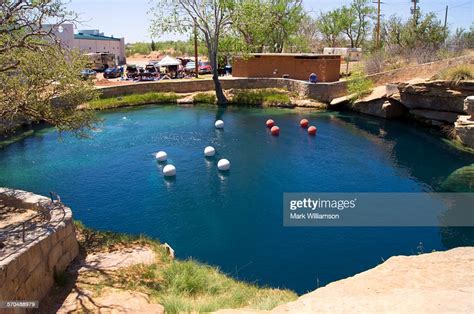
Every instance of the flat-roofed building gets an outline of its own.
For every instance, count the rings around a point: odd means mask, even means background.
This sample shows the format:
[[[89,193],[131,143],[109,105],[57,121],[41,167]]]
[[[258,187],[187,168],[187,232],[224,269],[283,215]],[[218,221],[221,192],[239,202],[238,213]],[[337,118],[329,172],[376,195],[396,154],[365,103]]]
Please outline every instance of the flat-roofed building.
[[[340,77],[341,56],[337,55],[303,54],[289,54],[283,53],[279,54],[263,53],[256,53],[244,58],[234,58],[233,67],[233,77],[264,78],[276,78],[287,77],[291,79],[302,80],[308,80],[311,73],[316,73],[320,82],[331,82],[338,81]]]
[[[79,33],[74,35],[74,47],[86,53],[92,53],[96,52],[101,53],[112,53],[116,55],[118,60],[119,64],[126,64],[125,49],[124,38],[116,38],[102,35],[98,34],[97,35],[88,33],[79,32]]]
[[[78,49],[84,53],[112,53],[116,55],[119,64],[125,64],[126,62],[124,38],[117,38],[110,36],[106,36],[98,30],[82,30],[75,34],[74,33],[74,28],[72,24],[64,24],[56,28],[55,33],[60,40],[62,46],[69,49]],[[48,25],[43,26],[48,28]]]

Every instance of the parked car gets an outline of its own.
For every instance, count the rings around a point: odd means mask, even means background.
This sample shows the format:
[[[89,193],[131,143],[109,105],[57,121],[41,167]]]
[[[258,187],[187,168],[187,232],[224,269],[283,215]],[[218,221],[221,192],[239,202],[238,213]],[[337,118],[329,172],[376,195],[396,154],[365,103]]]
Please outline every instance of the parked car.
[[[210,64],[210,62],[206,62],[200,61],[199,64],[199,74],[205,74],[212,73],[212,68]]]
[[[196,69],[195,62],[193,61],[191,61],[187,63],[185,67],[185,72],[188,73],[195,73],[195,67]]]
[[[150,63],[145,66],[145,74],[148,74],[146,75],[154,77],[156,78],[160,76],[160,74],[159,67],[154,64]]]
[[[108,79],[109,78],[117,78],[121,76],[121,72],[119,68],[115,67],[110,67],[112,68],[107,68],[104,72],[103,76]]]
[[[82,79],[84,80],[93,79],[96,77],[96,71],[95,71],[91,69],[83,69],[80,74]]]
[[[139,71],[136,65],[127,65],[126,70],[128,80],[129,79],[134,79],[138,76],[139,72]]]

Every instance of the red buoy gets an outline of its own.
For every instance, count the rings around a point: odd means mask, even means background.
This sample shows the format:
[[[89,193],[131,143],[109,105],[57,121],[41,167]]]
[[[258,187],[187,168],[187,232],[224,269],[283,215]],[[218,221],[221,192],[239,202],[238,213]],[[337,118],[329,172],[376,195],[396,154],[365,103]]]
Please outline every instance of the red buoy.
[[[270,119],[266,121],[266,124],[267,128],[272,128],[275,124],[274,120]]]
[[[308,129],[308,134],[314,136],[315,136],[317,132],[317,128],[314,126],[310,126]]]
[[[280,128],[277,126],[273,126],[271,129],[271,134],[275,136],[278,136],[280,132]]]
[[[308,128],[309,122],[307,119],[302,119],[300,122],[300,126],[303,128]]]

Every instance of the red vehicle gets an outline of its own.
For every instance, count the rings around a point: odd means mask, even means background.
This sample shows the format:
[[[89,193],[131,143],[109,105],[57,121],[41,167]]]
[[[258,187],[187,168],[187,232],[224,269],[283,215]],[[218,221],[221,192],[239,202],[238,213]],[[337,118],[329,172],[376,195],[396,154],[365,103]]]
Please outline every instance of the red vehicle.
[[[206,62],[200,61],[199,64],[199,74],[205,74],[212,73],[212,68],[210,64],[210,62]]]

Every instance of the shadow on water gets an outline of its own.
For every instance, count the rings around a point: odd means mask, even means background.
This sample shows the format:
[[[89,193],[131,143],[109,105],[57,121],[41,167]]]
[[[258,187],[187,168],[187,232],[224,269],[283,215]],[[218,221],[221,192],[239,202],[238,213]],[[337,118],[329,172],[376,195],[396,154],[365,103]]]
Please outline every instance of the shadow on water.
[[[474,155],[469,153],[457,150],[444,142],[440,133],[422,127],[410,125],[403,121],[391,121],[358,115],[341,115],[336,116],[335,121],[346,123],[350,126],[355,126],[357,130],[377,138],[383,138],[383,145],[390,149],[393,161],[406,170],[413,177],[429,186],[433,187],[433,192],[474,192]],[[448,249],[461,246],[474,246],[474,227],[440,227],[439,231],[443,245]],[[426,141],[431,145],[418,145],[415,137]],[[451,212],[446,215],[457,215]]]
[[[450,176],[453,172],[470,164],[474,163],[474,154],[467,153],[456,149],[443,142],[441,134],[421,127],[411,125],[407,122],[401,121],[391,121],[358,115],[339,115],[336,119],[340,121],[345,122],[370,135],[383,140],[382,145],[386,146],[390,143],[390,151],[392,159],[397,165],[408,171],[411,176],[431,187],[436,192],[447,192],[443,187],[444,179]],[[420,145],[416,138],[429,143],[429,145]]]
[[[219,105],[221,106],[217,106],[216,116],[216,120],[220,120],[223,119],[224,114],[228,111],[228,106],[226,105]]]

